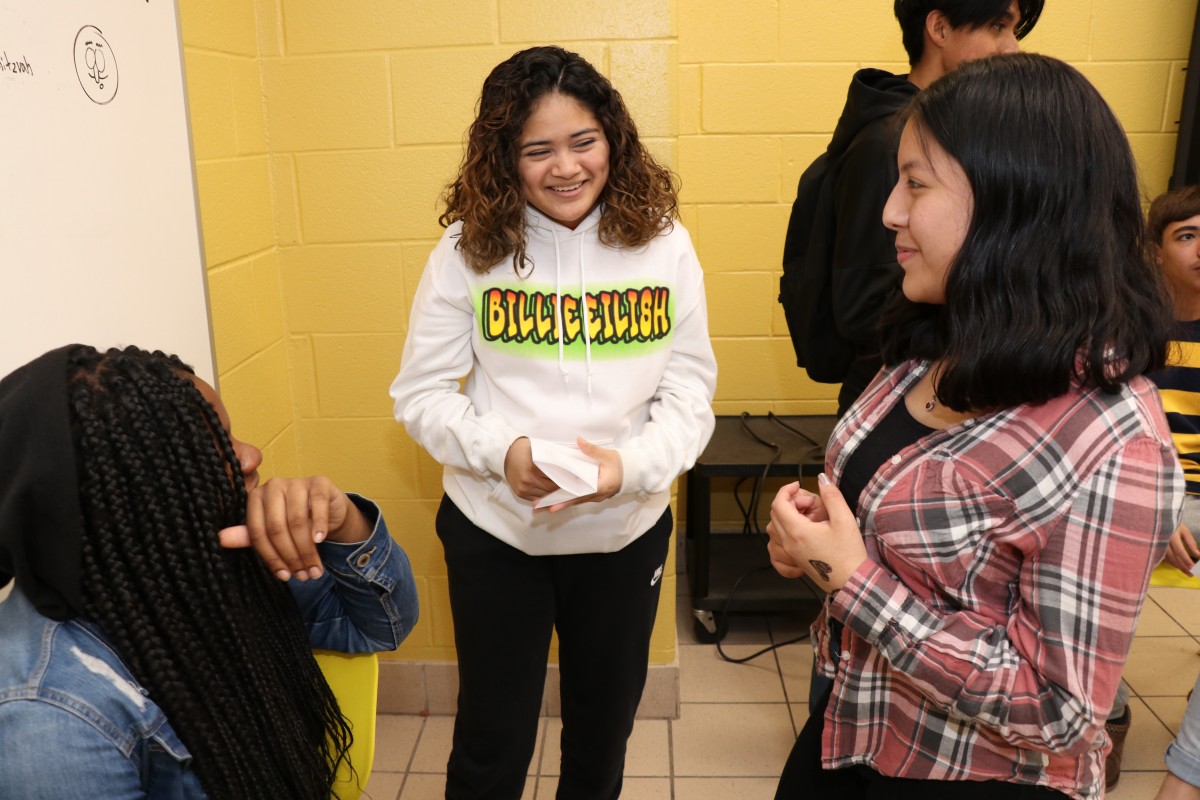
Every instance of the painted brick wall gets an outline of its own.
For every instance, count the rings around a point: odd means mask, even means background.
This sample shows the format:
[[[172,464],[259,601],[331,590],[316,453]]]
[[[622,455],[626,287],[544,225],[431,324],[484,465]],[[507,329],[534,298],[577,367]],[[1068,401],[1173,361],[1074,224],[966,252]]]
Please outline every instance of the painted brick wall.
[[[847,0],[837,3],[808,0],[678,0],[679,108],[678,168],[683,180],[684,217],[705,267],[710,300],[711,330],[721,370],[717,396],[718,412],[833,412],[837,386],[811,383],[797,367],[776,297],[784,233],[799,174],[825,147],[840,112],[851,75],[858,67],[875,66],[903,74],[909,70],[890,2],[883,0]],[[1196,0],[1152,0],[1125,4],[1096,0],[1048,0],[1042,19],[1023,47],[1072,62],[1100,89],[1125,127],[1138,160],[1147,199],[1165,190],[1173,158],[1185,63],[1196,9]]]
[[[319,471],[379,499],[415,564],[423,608],[422,623],[396,657],[413,661],[454,658],[443,561],[432,525],[440,490],[440,470],[392,419],[386,389],[398,366],[412,294],[438,229],[440,189],[454,174],[482,79],[494,64],[527,44],[557,42],[579,51],[615,80],[655,152],[681,175],[684,218],[705,265],[713,337],[721,368],[717,399],[718,412],[831,412],[836,387],[813,384],[797,369],[775,297],[783,235],[799,172],[824,148],[840,110],[850,75],[864,65],[907,71],[897,29],[886,0],[743,0],[737,4],[712,0],[463,0],[451,6],[407,0],[208,0],[180,0],[221,387],[243,439],[264,443],[275,474]],[[1128,5],[1095,0],[1049,0],[1046,13],[1025,48],[1070,60],[1086,73],[1109,99],[1130,135],[1150,197],[1166,187],[1195,0],[1150,0]],[[667,582],[651,659],[666,664],[674,658],[675,583]]]
[[[495,64],[527,45],[558,41],[582,53],[618,84],[655,152],[671,161],[677,121],[673,8],[668,2],[465,0],[448,13],[442,4],[372,0],[337,5],[320,0],[225,0],[214,4],[185,0],[184,27],[207,247],[223,388],[239,426],[246,415],[286,420],[278,436],[295,436],[300,472],[321,472],[378,500],[412,559],[422,602],[422,621],[396,657],[415,660],[453,659],[454,652],[443,561],[432,523],[441,494],[440,469],[393,421],[387,388],[398,367],[411,299],[428,253],[440,234],[438,197],[455,173],[482,80]],[[258,312],[243,303],[246,290],[266,291],[275,280],[278,321],[271,338],[248,334],[249,316]],[[674,659],[674,576],[670,576],[652,646],[652,661],[666,664]],[[243,405],[235,377],[226,378],[227,365],[287,399],[288,408],[257,409],[248,394]],[[256,128],[240,137],[238,110],[263,109]]]
[[[199,2],[184,0],[180,5],[191,124],[209,284],[218,381],[240,438],[264,448],[264,476],[298,473],[299,468],[278,249],[258,51],[255,5],[242,2]]]

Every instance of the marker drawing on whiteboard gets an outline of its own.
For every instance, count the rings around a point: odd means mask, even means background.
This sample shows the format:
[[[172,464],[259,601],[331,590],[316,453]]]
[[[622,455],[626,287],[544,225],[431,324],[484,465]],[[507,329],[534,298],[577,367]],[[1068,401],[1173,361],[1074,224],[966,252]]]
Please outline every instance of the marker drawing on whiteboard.
[[[31,77],[33,76],[33,70],[27,58],[23,55],[16,61],[10,60],[7,51],[0,51],[0,73],[9,73],[15,75],[25,75]]]
[[[103,105],[111,102],[117,91],[118,81],[117,62],[111,47],[98,28],[89,25],[81,28],[76,37],[74,47],[75,66],[81,87],[93,102]]]

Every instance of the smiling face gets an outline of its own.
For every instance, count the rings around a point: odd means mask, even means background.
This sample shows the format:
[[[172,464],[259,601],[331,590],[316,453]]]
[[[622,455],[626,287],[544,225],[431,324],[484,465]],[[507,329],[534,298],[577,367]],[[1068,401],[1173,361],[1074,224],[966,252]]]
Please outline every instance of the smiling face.
[[[940,304],[945,302],[946,276],[966,237],[973,210],[973,193],[968,179],[960,164],[929,136],[918,137],[911,120],[903,129],[898,155],[899,179],[884,208],[883,223],[896,233],[897,260],[904,273],[902,292],[911,302]]]
[[[547,216],[572,230],[589,214],[599,201],[609,175],[609,146],[602,127],[592,112],[573,97],[554,92],[543,96],[535,104],[518,140],[518,171],[526,201]]]
[[[1169,224],[1163,230],[1162,238],[1155,248],[1156,259],[1170,288],[1178,317],[1187,320],[1196,319],[1195,315],[1200,308],[1200,215]]]
[[[196,376],[189,374],[185,375],[194,383],[202,395],[214,408],[222,425],[228,433],[244,479],[247,494],[259,485],[260,478],[258,470],[263,460],[262,452],[257,447],[241,441],[234,437],[231,431],[231,422],[227,411],[216,391],[208,383]]]

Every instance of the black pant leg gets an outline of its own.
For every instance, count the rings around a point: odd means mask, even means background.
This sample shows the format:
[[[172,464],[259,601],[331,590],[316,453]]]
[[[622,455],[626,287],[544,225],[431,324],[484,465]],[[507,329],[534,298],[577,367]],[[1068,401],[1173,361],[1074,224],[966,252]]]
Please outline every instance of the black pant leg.
[[[857,771],[852,769],[824,770],[821,765],[821,745],[824,723],[824,716],[832,688],[832,681],[812,706],[808,719],[801,731],[785,764],[775,796],[775,800],[803,800],[810,797],[828,797],[840,800],[854,800],[864,797],[864,786]]]
[[[442,500],[435,526],[444,546],[460,682],[452,750],[448,764],[446,798],[454,800],[520,800],[536,741],[555,607],[550,558],[526,555],[471,523],[447,497]]]
[[[650,530],[618,552],[555,557],[558,583],[560,663],[563,729],[561,774],[557,796],[561,800],[614,800],[621,792],[626,745],[647,676],[650,638],[656,615],[673,521],[669,509]]]

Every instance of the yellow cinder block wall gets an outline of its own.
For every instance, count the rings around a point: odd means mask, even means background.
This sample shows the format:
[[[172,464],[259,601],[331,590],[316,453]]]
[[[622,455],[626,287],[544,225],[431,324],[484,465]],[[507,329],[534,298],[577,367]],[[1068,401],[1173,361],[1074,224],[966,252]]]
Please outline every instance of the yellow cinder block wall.
[[[423,621],[395,657],[406,661],[454,658],[443,562],[432,523],[441,490],[439,469],[392,419],[386,389],[398,366],[411,298],[426,257],[438,237],[439,193],[454,174],[482,79],[493,65],[525,45],[554,42],[579,51],[615,81],[656,154],[680,174],[682,213],[705,266],[712,336],[720,364],[717,412],[830,412],[837,387],[812,383],[797,369],[775,297],[784,230],[799,174],[829,141],[852,72],[863,65],[908,71],[887,0],[745,0],[736,4],[714,0],[467,0],[453,4],[376,0],[334,4],[321,0],[180,0],[188,82],[221,387],[242,438],[265,443],[272,473],[320,472],[380,500],[418,575]],[[1048,0],[1044,17],[1024,47],[1073,62],[1098,86],[1125,126],[1140,164],[1146,197],[1164,190],[1170,173],[1195,0],[1157,0],[1120,4],[1096,0]],[[666,581],[651,661],[662,664],[674,660],[675,583]]]
[[[438,197],[455,173],[483,78],[495,64],[531,43],[560,42],[582,53],[620,86],[647,140],[661,158],[673,164],[676,127],[674,9],[669,2],[466,0],[449,9],[442,4],[372,0],[337,5],[319,0],[180,0],[192,113],[222,389],[240,435],[250,441],[266,440],[242,418],[282,420],[274,436],[295,443],[293,460],[273,474],[321,472],[379,501],[412,560],[422,604],[422,621],[395,657],[412,661],[455,658],[442,556],[432,524],[441,493],[440,468],[393,421],[387,388],[399,365],[411,299],[427,256],[440,234]],[[674,660],[674,575],[664,581],[662,613],[651,644],[654,664]],[[278,298],[270,341],[247,333],[257,309],[244,302],[249,287]],[[287,408],[260,409],[257,395],[238,392],[242,375],[253,375],[270,397],[287,396]],[[262,110],[255,130],[242,132],[238,111]]]
[[[898,28],[888,0],[746,0],[737,4],[713,0],[679,0],[679,171],[683,179],[684,217],[705,267],[710,303],[711,329],[720,367],[717,412],[833,412],[837,387],[811,383],[797,367],[776,296],[784,233],[800,173],[825,148],[841,110],[851,75],[859,67],[874,66],[902,74],[909,71]],[[1041,20],[1022,47],[1072,62],[1098,87],[1124,125],[1138,160],[1147,199],[1165,190],[1171,172],[1186,61],[1196,9],[1196,0],[1149,0],[1137,3],[1114,3],[1103,0],[1047,0]]]
[[[296,474],[300,471],[280,270],[277,227],[261,80],[257,25],[254,5],[242,2],[203,3],[186,0],[179,5],[192,132],[219,388],[234,419],[236,435],[264,449],[264,476]]]

